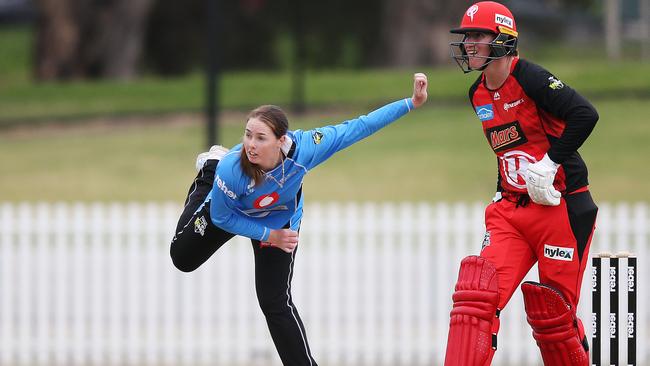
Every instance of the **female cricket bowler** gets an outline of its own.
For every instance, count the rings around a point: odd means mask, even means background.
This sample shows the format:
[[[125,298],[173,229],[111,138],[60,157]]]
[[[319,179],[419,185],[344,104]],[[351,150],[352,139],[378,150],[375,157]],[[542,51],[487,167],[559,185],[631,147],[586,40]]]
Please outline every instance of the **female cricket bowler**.
[[[174,265],[180,270],[186,272],[195,270],[235,234],[251,238],[255,261],[255,284],[259,304],[265,316],[273,341],[284,365],[316,365],[310,351],[304,327],[291,296],[291,283],[303,209],[302,184],[304,176],[335,153],[372,134],[425,102],[427,98],[427,77],[417,72],[414,76],[413,97],[388,104],[368,114],[339,124],[306,131],[289,131],[287,118],[281,109],[275,106],[267,105],[256,108],[248,116],[242,143],[229,150],[214,145],[209,152],[200,154],[197,159],[198,174],[190,188],[184,210],[177,225],[176,234],[171,243],[171,255]]]
[[[588,347],[583,326],[576,313],[582,279],[586,264],[597,211],[588,189],[587,168],[577,150],[589,136],[599,118],[597,112],[588,101],[544,68],[518,57],[517,47],[518,35],[513,15],[504,5],[483,0],[471,6],[463,16],[460,27],[450,32],[464,35],[462,41],[451,43],[453,57],[464,72],[481,71],[480,75],[469,90],[469,98],[491,148],[497,157],[498,169],[497,195],[485,212],[486,233],[480,255],[467,257],[462,260],[453,298],[445,366],[489,365],[497,347],[499,315],[526,274],[537,261],[539,270],[539,282],[526,282],[521,286],[528,320],[545,365],[589,365]]]

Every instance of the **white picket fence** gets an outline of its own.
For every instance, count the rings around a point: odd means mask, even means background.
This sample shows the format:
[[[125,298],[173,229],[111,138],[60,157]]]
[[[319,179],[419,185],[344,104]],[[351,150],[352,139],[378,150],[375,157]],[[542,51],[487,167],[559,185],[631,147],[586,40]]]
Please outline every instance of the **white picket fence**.
[[[280,365],[254,294],[252,249],[249,240],[234,238],[196,272],[185,274],[174,269],[167,250],[180,208],[175,204],[14,204],[0,204],[0,366],[73,365],[227,365]],[[306,208],[294,278],[293,296],[306,326],[313,353],[320,365],[437,365],[443,363],[452,291],[461,257],[479,252],[484,233],[482,204],[310,204]],[[638,365],[650,365],[648,257],[650,222],[647,203],[607,205],[602,203],[592,252],[628,250],[638,254]],[[541,365],[540,357],[525,319],[521,294],[518,290],[503,314],[495,365]],[[590,333],[590,267],[586,270],[579,312]],[[608,295],[603,293],[603,312],[607,312]],[[537,277],[535,268],[528,279]]]

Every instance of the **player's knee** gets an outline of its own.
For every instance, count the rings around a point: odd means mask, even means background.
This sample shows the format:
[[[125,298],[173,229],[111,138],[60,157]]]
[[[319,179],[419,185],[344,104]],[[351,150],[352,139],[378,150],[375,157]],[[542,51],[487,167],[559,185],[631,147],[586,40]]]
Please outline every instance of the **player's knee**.
[[[451,316],[458,315],[467,315],[478,318],[491,323],[498,314],[497,308],[499,297],[496,267],[486,259],[478,256],[468,256],[462,260],[454,293],[452,297],[453,305]]]
[[[276,294],[258,293],[258,303],[262,311],[265,316],[271,316],[288,312],[290,311],[289,302],[285,294]]]
[[[170,255],[173,263],[176,268],[183,272],[191,272],[195,270],[199,267],[201,263],[196,261],[192,257],[187,255],[184,251],[181,250],[179,246],[172,243],[170,250]]]

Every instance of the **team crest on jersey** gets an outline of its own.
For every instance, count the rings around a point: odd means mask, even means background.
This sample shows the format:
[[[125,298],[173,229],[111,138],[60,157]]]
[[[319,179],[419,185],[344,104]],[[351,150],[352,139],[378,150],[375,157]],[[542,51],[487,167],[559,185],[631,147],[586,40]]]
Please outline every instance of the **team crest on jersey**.
[[[518,121],[515,121],[510,123],[489,128],[485,130],[485,134],[494,152],[497,152],[512,148],[526,143],[527,139]]]
[[[205,230],[207,227],[207,221],[204,216],[201,216],[196,219],[194,223],[194,231],[202,236],[204,236],[205,232]]]
[[[312,137],[314,144],[320,144],[323,137],[323,134],[319,131],[314,131],[312,135]]]
[[[554,90],[559,90],[563,88],[564,86],[563,82],[553,76],[551,76],[548,78],[549,82],[549,88],[553,89]]]
[[[487,104],[485,105],[477,106],[475,110],[478,117],[482,122],[485,122],[493,119],[494,118],[493,105],[491,104]]]

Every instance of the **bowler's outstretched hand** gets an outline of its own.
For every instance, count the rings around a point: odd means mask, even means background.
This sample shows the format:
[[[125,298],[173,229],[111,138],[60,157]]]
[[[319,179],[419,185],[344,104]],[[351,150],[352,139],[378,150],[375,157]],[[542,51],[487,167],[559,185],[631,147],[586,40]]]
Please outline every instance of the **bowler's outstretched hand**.
[[[427,77],[424,73],[414,73],[414,82],[413,91],[412,102],[415,108],[417,108],[426,102],[428,96],[427,92],[427,88],[428,84]]]

